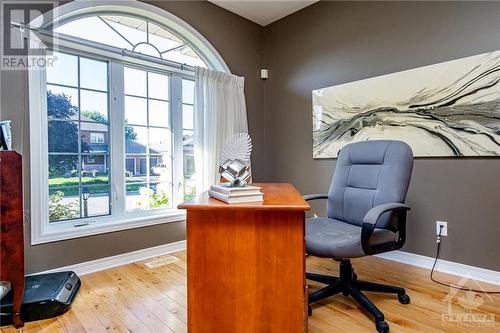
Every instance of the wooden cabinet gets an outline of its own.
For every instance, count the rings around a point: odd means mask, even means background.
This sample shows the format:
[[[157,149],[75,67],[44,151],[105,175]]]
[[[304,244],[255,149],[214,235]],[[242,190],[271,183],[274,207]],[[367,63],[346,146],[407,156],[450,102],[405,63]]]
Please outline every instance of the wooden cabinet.
[[[307,298],[305,274],[304,222],[305,212],[310,207],[290,184],[253,184],[262,187],[265,202],[246,204],[226,204],[211,198],[206,193],[178,206],[182,209],[187,209],[187,268],[188,302],[188,333],[217,333],[221,332],[256,333],[276,332],[299,333],[307,331]]]
[[[9,281],[13,290],[13,320],[15,327],[22,327],[23,323],[20,318],[20,311],[24,288],[24,267],[23,206],[22,183],[22,159],[20,155],[13,151],[0,151],[0,280],[5,281]]]

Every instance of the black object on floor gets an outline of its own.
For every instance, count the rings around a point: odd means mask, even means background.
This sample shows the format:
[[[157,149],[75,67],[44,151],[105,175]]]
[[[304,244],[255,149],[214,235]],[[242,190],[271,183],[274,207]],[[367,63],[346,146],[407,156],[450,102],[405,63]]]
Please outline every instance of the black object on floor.
[[[361,292],[363,291],[378,292],[398,295],[398,301],[402,304],[410,304],[410,298],[406,293],[404,288],[357,280],[358,278],[352,267],[350,260],[344,259],[340,261],[340,272],[339,277],[330,276],[312,273],[306,273],[306,278],[310,280],[328,285],[308,295],[308,313],[310,317],[312,314],[311,304],[336,294],[341,293],[345,296],[350,296],[370,314],[374,317],[376,328],[379,333],[388,333],[389,327],[382,312]]]
[[[34,275],[25,277],[25,286],[21,311],[21,319],[25,322],[40,320],[54,317],[63,314],[69,310],[73,301],[79,290],[81,283],[77,275],[73,272],[64,272]],[[12,324],[12,290],[0,300],[0,326]]]

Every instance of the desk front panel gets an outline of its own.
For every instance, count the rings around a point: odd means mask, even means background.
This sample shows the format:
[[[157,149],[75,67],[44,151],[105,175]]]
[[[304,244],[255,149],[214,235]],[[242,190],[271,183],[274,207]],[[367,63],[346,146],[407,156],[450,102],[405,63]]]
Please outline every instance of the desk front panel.
[[[304,227],[304,211],[256,210],[188,210],[187,217],[188,300],[188,332],[193,333],[207,332],[220,333],[272,332],[281,333],[305,332],[307,328],[305,268]]]

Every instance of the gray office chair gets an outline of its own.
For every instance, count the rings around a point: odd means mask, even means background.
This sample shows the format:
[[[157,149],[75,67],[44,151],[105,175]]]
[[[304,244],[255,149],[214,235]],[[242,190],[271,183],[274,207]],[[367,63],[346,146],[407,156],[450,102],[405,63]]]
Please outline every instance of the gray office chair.
[[[311,273],[306,273],[307,279],[327,284],[327,286],[308,295],[310,304],[339,293],[345,296],[351,296],[375,318],[377,332],[388,332],[389,328],[383,314],[361,291],[367,291],[397,294],[400,303],[407,304],[411,301],[403,288],[362,281],[358,280],[349,259],[400,249],[405,241],[406,213],[410,208],[404,203],[411,176],[413,164],[413,155],[410,147],[403,141],[376,140],[347,144],[339,153],[331,186],[328,194],[314,194],[304,196],[305,200],[327,199],[327,217],[314,217],[306,220],[306,250],[309,255],[340,260],[340,271],[339,278]],[[309,314],[313,313],[309,304]]]

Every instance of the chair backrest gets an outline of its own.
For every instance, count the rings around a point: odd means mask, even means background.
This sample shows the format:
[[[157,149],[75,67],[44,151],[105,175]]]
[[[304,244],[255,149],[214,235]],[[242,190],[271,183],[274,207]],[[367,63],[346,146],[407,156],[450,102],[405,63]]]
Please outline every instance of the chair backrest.
[[[386,203],[404,203],[411,176],[413,164],[413,154],[411,149],[405,142],[392,140],[373,140],[349,144],[343,147],[339,153],[333,178],[328,196],[328,217],[348,223],[361,226],[365,215],[372,207]],[[390,212],[382,216],[377,224],[377,228],[383,228],[396,231],[397,227]]]

